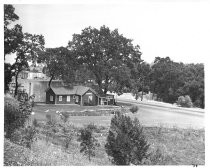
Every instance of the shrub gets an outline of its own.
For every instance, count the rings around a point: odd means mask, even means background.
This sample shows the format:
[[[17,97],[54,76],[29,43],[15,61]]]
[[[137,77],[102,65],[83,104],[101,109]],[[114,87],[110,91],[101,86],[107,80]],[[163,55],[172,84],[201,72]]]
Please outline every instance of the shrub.
[[[54,126],[56,125],[58,118],[54,115],[50,114],[46,114],[47,121],[47,125]]]
[[[132,106],[130,109],[130,110],[132,113],[136,113],[138,110],[139,109],[138,106]]]
[[[80,152],[83,153],[88,156],[89,161],[91,161],[91,157],[95,156],[95,148],[100,145],[99,144],[97,140],[93,135],[93,134],[92,130],[86,127],[86,128],[80,130],[80,135],[78,139],[78,141],[81,141],[80,146],[81,147]]]
[[[23,146],[27,147],[27,148],[31,149],[31,146],[34,141],[36,141],[36,130],[35,128],[31,126],[28,126],[24,128],[21,128],[17,130],[12,134],[11,138],[10,138],[12,142],[16,142],[15,143],[20,145]]]
[[[34,127],[39,127],[39,124],[36,118],[32,121],[34,122],[32,123]]]
[[[34,127],[30,126],[26,127],[23,131],[22,138],[22,142],[24,145],[25,146],[30,149],[31,149],[31,146],[34,141],[36,141],[36,129]]]
[[[159,163],[159,165],[164,163],[165,157],[163,153],[163,149],[162,151],[161,148],[158,148],[156,149],[151,152],[148,161],[149,159],[149,163],[146,164],[154,165],[158,165]]]
[[[70,115],[68,113],[64,112],[60,114],[63,114],[61,115],[61,119],[65,122],[67,122]]]
[[[100,133],[102,129],[103,130],[104,129],[103,126],[99,126],[99,127],[93,123],[91,123],[87,125],[87,128],[96,133]]]
[[[113,117],[111,121],[111,124],[109,132],[107,139],[107,143],[105,145],[106,153],[112,158],[112,162],[117,165],[127,165],[132,164],[137,165],[141,164],[142,160],[148,156],[147,152],[149,147],[149,146],[143,133],[143,128],[140,124],[138,119],[136,117],[133,121],[129,116],[121,115],[123,114],[118,114]]]
[[[10,138],[13,132],[21,127],[23,127],[25,123],[29,117],[32,111],[32,110],[30,102],[24,100],[22,99],[19,103],[16,99],[9,97],[5,97],[4,108],[4,128],[5,136],[6,138]]]
[[[193,105],[192,101],[191,100],[190,96],[186,95],[187,96],[182,96],[178,97],[178,99],[177,104],[181,106],[182,107],[192,107]]]
[[[65,134],[64,145],[65,150],[67,150],[68,149],[73,137],[73,135],[71,134]]]
[[[62,132],[63,136],[64,134],[64,147],[66,151],[68,149],[71,142],[73,138],[73,135],[74,133],[72,128],[70,128],[71,126],[65,122],[62,124],[60,124],[60,125],[62,129],[61,128]]]
[[[96,131],[97,130],[97,126],[93,123],[91,123],[87,125],[87,128],[93,131]]]

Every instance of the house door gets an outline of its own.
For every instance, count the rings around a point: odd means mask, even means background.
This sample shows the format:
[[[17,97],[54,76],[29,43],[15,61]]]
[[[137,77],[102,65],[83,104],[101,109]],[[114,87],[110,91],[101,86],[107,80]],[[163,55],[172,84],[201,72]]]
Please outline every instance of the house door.
[[[88,98],[88,104],[92,104],[93,100],[93,96],[91,95],[89,95]]]
[[[80,104],[79,96],[75,96],[75,104]]]

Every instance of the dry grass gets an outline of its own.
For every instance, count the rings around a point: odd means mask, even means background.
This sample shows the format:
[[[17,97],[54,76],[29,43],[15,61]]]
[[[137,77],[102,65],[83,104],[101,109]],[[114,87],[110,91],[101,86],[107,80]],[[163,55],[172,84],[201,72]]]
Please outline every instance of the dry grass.
[[[88,161],[87,157],[80,153],[79,141],[77,143],[77,135],[74,135],[74,137],[70,144],[69,148],[67,150],[63,147],[61,143],[53,144],[52,141],[46,142],[45,138],[40,139],[32,145],[31,151],[20,146],[14,144],[7,140],[5,142],[4,157],[5,165],[22,165],[51,166],[49,165],[58,166],[62,166],[67,165],[71,166],[94,165],[111,165],[105,150],[104,146],[106,142],[106,138],[108,134],[109,126],[102,127],[98,124],[94,135],[98,140],[100,144],[96,151],[96,157],[92,158],[91,162]],[[150,145],[149,151],[151,154],[148,159],[144,160],[144,164],[149,165],[193,165],[191,164],[204,165],[205,163],[205,129],[196,130],[192,129],[168,128],[161,127],[145,127],[144,132],[147,138]],[[79,128],[75,126],[71,125],[71,129],[79,130]]]
[[[87,157],[82,155],[79,151],[79,147],[71,145],[68,151],[65,151],[62,147],[48,143],[43,140],[39,140],[33,144],[31,150],[31,151],[18,145],[12,143],[8,141],[5,142],[5,149],[4,164],[7,166],[69,166],[69,165],[74,166],[103,165],[108,163],[104,163],[104,159],[99,158],[95,158],[90,162],[89,162]]]
[[[161,152],[163,157],[158,164],[171,165],[193,165],[191,164],[204,165],[205,163],[205,133],[204,129],[197,130],[191,129],[181,129],[174,127],[175,128],[153,127],[146,127],[145,129],[145,133],[147,136],[149,143],[151,144],[150,149],[153,154],[158,148]]]

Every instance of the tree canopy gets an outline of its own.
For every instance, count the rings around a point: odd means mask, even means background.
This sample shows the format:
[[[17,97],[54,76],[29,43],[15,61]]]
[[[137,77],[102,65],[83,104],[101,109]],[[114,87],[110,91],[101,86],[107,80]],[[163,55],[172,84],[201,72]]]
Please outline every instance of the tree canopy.
[[[189,95],[193,102],[195,106],[204,108],[204,65],[202,64],[188,64],[178,63],[173,61],[168,57],[164,58],[156,57],[154,63],[151,68],[151,78],[150,89],[153,93],[157,94],[157,97],[165,102],[173,103],[177,101],[178,97],[181,96]]]
[[[11,5],[9,5],[5,4],[4,7],[4,58],[5,60],[5,55],[8,54],[16,52],[18,45],[22,40],[23,36],[22,30],[22,26],[18,24],[12,26],[12,22],[13,23],[19,19],[19,18],[15,13],[15,8]]]
[[[72,40],[68,44],[68,49],[75,53],[77,60],[80,64],[84,64],[87,65],[88,69],[93,73],[99,88],[99,91],[105,93],[109,90],[110,91],[114,91],[118,93],[122,92],[123,87],[128,87],[130,84],[130,71],[133,66],[133,62],[136,61],[136,62],[141,60],[141,54],[139,46],[134,46],[131,39],[127,39],[121,34],[119,34],[117,29],[111,31],[108,27],[102,26],[99,30],[95,28],[89,27],[84,29],[81,34],[74,34]]]
[[[48,48],[43,52],[41,53],[39,57],[39,61],[45,63],[44,72],[46,74],[50,77],[50,80],[48,85],[50,88],[51,82],[54,79],[60,79],[64,80],[65,83],[72,83],[75,79],[75,75],[74,73],[77,66],[77,64],[75,61],[74,57],[67,48],[63,47],[59,47],[57,48]]]
[[[151,68],[149,64],[143,61],[141,63],[137,63],[136,62],[135,67],[132,72],[132,86],[131,91],[132,93],[135,97],[135,99],[138,99],[140,96],[139,92],[142,91],[141,100],[143,100],[143,93],[149,91],[150,83],[150,78]]]

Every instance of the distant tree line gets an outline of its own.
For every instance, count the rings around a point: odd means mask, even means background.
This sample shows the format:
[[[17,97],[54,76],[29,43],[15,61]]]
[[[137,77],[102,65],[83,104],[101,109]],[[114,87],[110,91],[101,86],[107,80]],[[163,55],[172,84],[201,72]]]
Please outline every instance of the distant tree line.
[[[151,67],[150,80],[150,88],[151,92],[157,94],[157,97],[161,99],[165,102],[173,103],[176,102],[179,96],[189,95],[192,100],[193,104],[198,107],[204,108],[204,64],[188,64],[178,63],[173,61],[168,57],[164,58],[156,57],[154,63]]]
[[[131,76],[132,85],[131,87],[131,91],[136,98],[142,97],[143,93],[147,93],[149,91],[156,95],[159,100],[170,103],[175,103],[180,96],[189,95],[192,100],[193,105],[197,107],[204,108],[205,103],[204,98],[204,64],[200,63],[201,64],[188,64],[180,63],[172,61],[169,57],[162,58],[157,56],[154,61],[151,65],[144,62],[144,61],[137,65],[136,69],[134,71]],[[138,95],[141,91],[142,95]]]
[[[99,93],[106,94],[108,91],[117,93],[119,95],[125,92],[132,92],[136,99],[143,96],[144,92],[150,91],[158,96],[156,97],[165,102],[173,103],[177,101],[179,96],[189,95],[194,105],[198,107],[204,108],[204,64],[186,64],[174,62],[168,57],[164,58],[156,57],[152,66],[141,59],[142,54],[138,45],[133,45],[132,40],[125,37],[116,29],[112,31],[108,27],[103,26],[99,29],[88,27],[82,30],[81,34],[75,34],[66,47],[48,48],[44,48],[44,37],[41,35],[34,35],[27,33],[23,33],[21,25],[16,24],[13,28],[11,24],[20,18],[14,12],[15,8],[11,5],[4,5],[4,55],[15,53],[17,57],[13,65],[5,63],[5,91],[9,90],[8,85],[13,75],[16,80],[16,87],[15,94],[17,94],[18,84],[17,76],[20,72],[28,68],[30,62],[34,64],[39,63],[44,63],[43,72],[50,77],[49,84],[49,88],[53,79],[61,79],[67,84],[84,84],[91,80],[96,82],[96,88]]]

